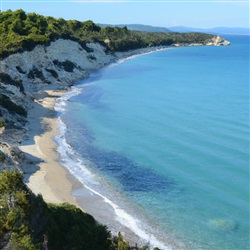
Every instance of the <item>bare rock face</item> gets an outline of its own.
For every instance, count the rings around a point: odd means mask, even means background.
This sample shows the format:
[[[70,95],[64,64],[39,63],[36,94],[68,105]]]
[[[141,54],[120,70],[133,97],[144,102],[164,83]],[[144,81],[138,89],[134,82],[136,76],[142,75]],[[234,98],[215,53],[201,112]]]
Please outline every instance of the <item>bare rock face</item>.
[[[25,160],[25,156],[24,155],[20,150],[20,149],[13,144],[9,144],[6,142],[0,142],[0,149],[1,147],[0,153],[1,157],[0,164],[0,171],[12,169],[21,171],[21,169],[19,165],[21,162]]]
[[[10,56],[0,62],[0,72],[4,72],[12,77],[12,79],[19,79],[23,82],[26,93],[30,91],[32,92],[37,89],[47,88],[48,83],[49,84],[56,89],[60,86],[67,86],[78,80],[88,76],[87,71],[97,69],[105,65],[114,59],[114,55],[107,55],[105,52],[105,48],[99,44],[90,43],[86,45],[91,52],[87,52],[79,43],[69,40],[58,39],[57,41],[53,42],[47,47],[40,45],[36,46],[33,51],[29,52],[18,53]]]
[[[59,39],[46,46],[38,45],[31,51],[26,51],[22,53],[18,53],[11,55],[0,61],[0,122],[5,128],[0,130],[0,155],[2,158],[0,162],[0,170],[13,168],[16,166],[19,170],[19,165],[25,161],[25,156],[21,157],[20,153],[15,145],[21,143],[26,133],[25,126],[27,119],[27,115],[36,100],[40,98],[42,92],[47,89],[56,90],[66,89],[77,81],[85,78],[89,75],[88,71],[98,69],[117,59],[116,54],[106,54],[106,48],[97,43],[89,43],[83,46],[77,42],[69,40]]]
[[[205,44],[208,46],[225,46],[230,45],[230,42],[224,39],[219,36],[215,36],[207,43]]]

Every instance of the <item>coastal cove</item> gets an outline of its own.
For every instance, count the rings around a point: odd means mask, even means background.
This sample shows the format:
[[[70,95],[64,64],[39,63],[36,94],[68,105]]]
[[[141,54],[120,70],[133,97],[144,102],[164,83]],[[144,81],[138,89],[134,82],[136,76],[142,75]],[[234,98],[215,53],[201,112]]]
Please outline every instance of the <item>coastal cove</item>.
[[[27,117],[28,125],[26,126],[27,132],[24,140],[19,148],[24,152],[27,159],[26,161],[31,163],[24,171],[25,182],[34,194],[41,194],[46,202],[59,203],[68,202],[77,206],[95,217],[95,219],[103,224],[107,225],[113,235],[117,235],[118,231],[123,233],[125,239],[133,245],[138,244],[140,247],[149,243],[162,249],[170,249],[170,247],[161,242],[140,228],[140,223],[111,201],[86,185],[85,182],[79,181],[79,176],[75,176],[72,171],[64,165],[76,166],[80,164],[64,158],[62,154],[66,153],[69,157],[70,153],[63,150],[70,150],[65,140],[58,149],[58,141],[63,138],[64,129],[60,117],[64,111],[63,107],[69,102],[70,98],[81,93],[77,91],[78,81],[76,87],[72,87],[68,90],[44,90],[40,91],[39,98],[33,106]],[[157,47],[151,48],[141,49],[123,53],[117,53],[113,63],[109,65],[115,65],[138,56],[168,49],[170,47]],[[85,177],[92,174],[87,170],[85,170]],[[92,74],[98,74],[98,70],[92,70]],[[72,160],[77,159],[77,155],[72,155]],[[173,241],[170,246],[177,245]],[[177,247],[178,250],[183,247]],[[91,75],[87,80],[91,79]]]
[[[187,239],[185,234],[178,237],[179,232],[177,228],[166,230],[165,225],[159,225],[161,213],[155,222],[152,219],[157,210],[149,211],[148,207],[153,207],[158,201],[154,200],[153,196],[161,198],[167,188],[172,189],[175,193],[170,192],[170,196],[187,191],[184,184],[179,186],[173,173],[160,175],[160,169],[140,169],[131,157],[134,149],[128,150],[124,155],[114,126],[113,136],[111,129],[114,123],[106,124],[109,129],[101,136],[103,128],[97,126],[108,120],[104,116],[110,108],[115,110],[116,103],[113,107],[105,97],[109,91],[116,91],[110,85],[114,79],[118,79],[121,85],[119,94],[130,93],[133,98],[138,97],[143,104],[143,92],[140,88],[138,93],[129,92],[134,87],[123,81],[129,72],[131,76],[154,69],[158,72],[157,66],[143,65],[144,60],[146,64],[151,60],[159,60],[165,63],[178,60],[183,63],[192,54],[191,62],[204,55],[210,59],[222,50],[231,47],[217,47],[221,45],[228,45],[227,41],[216,35],[207,45],[198,47],[203,44],[177,44],[170,46],[149,47],[125,52],[117,52],[107,53],[106,48],[98,43],[86,43],[86,50],[76,41],[61,39],[52,42],[48,45],[38,45],[31,51],[26,51],[12,54],[0,61],[1,85],[1,94],[6,103],[12,103],[21,108],[18,113],[8,112],[5,106],[2,110],[3,120],[7,125],[1,129],[1,151],[5,154],[6,159],[0,170],[11,169],[16,169],[24,173],[26,185],[36,194],[42,194],[45,201],[55,203],[68,202],[77,206],[94,216],[96,220],[108,226],[109,230],[115,235],[120,231],[131,244],[144,245],[148,243],[153,247],[157,246],[162,249],[184,249],[200,245],[199,239]],[[247,246],[245,233],[240,234],[238,229],[245,231],[245,223],[236,219],[223,221],[224,217],[214,217],[204,222],[216,227],[220,224],[231,227],[226,237],[234,237],[233,232],[239,233],[242,250]],[[141,183],[124,183],[122,178],[115,178],[119,174],[115,167],[112,176],[112,169],[105,172],[105,166],[119,163],[123,162],[124,169],[128,168],[129,177],[148,176],[156,186]],[[241,133],[236,140],[242,140],[245,146],[245,120],[241,123],[233,125],[241,127]],[[245,149],[243,145],[239,154],[243,156],[240,169],[245,166]],[[159,87],[148,89],[150,85],[144,84],[145,89],[154,95]],[[144,194],[152,192],[151,203],[144,201]],[[147,83],[146,78],[137,78],[138,82]],[[168,155],[169,162],[173,163],[172,157],[178,155]],[[122,116],[122,108],[128,109],[122,105],[118,111]],[[168,225],[174,224],[179,220],[172,220]],[[166,91],[171,102],[171,92]],[[129,167],[135,168],[135,172],[130,172]],[[126,125],[126,119],[118,121]],[[131,102],[132,107],[128,105],[132,110],[136,106]],[[175,125],[173,123],[168,129],[172,130]],[[144,124],[143,120],[138,120],[138,124]],[[178,113],[180,107],[173,107]],[[129,149],[130,142],[124,146]],[[230,150],[234,153],[234,144]],[[131,85],[136,80],[130,79]],[[135,198],[139,203],[133,204]],[[176,208],[169,206],[170,211]],[[111,96],[111,102],[116,100]],[[122,64],[126,68],[119,68]],[[124,137],[121,141],[127,142]],[[174,141],[173,148],[177,147]],[[140,146],[143,152],[145,147]],[[216,249],[217,243],[212,246]],[[112,162],[115,158],[118,162]],[[186,146],[191,147],[191,143]],[[234,126],[229,125],[230,129]]]
[[[180,249],[209,246],[210,249],[219,249],[227,247],[233,249],[237,246],[247,250],[248,224],[243,218],[247,218],[247,156],[246,127],[247,117],[242,108],[247,103],[247,95],[243,94],[247,84],[246,58],[242,57],[247,48],[247,37],[230,37],[234,42],[232,47],[217,48],[215,47],[183,48],[176,50],[168,50],[138,57],[120,64],[106,68],[74,87],[69,95],[59,101],[58,106],[63,108],[62,123],[60,127],[63,135],[62,139],[56,139],[60,146],[59,151],[65,164],[77,166],[71,171],[94,193],[100,193],[108,203],[119,204],[117,217],[127,225],[125,211],[132,215],[128,221],[136,221],[130,226],[136,231],[147,237],[146,241],[154,242],[153,236],[157,235],[157,239],[164,242],[164,248]],[[170,140],[170,135],[165,139],[178,150],[172,155],[165,152],[159,158],[158,165],[168,155],[168,162],[175,166],[187,168],[190,170],[180,169],[173,169],[163,178],[155,171],[162,171],[155,166],[153,172],[148,169],[154,161],[148,157],[153,153],[150,142],[139,146],[136,137],[130,139],[129,134],[136,136],[136,125],[132,121],[139,121],[141,134],[146,122],[139,117],[145,105],[150,105],[145,101],[151,99],[151,106],[154,102],[154,95],[159,98],[158,90],[162,91],[162,85],[157,86],[157,74],[154,73],[154,78],[148,76],[145,70],[149,72],[157,69],[146,64],[155,60],[163,62],[172,70],[182,70],[182,75],[189,57],[192,62],[198,61],[194,66],[200,69],[203,84],[209,84],[209,88],[204,85],[205,91],[198,88],[199,84],[193,83],[196,87],[188,88],[182,93],[198,92],[200,97],[195,94],[195,98],[210,98],[208,102],[198,102],[190,109],[184,109],[185,113],[181,112],[181,107],[174,104],[174,100],[179,100],[177,96],[170,96],[178,90],[173,87],[170,93],[163,91],[171,101],[167,110],[179,111],[163,115],[158,120],[163,122],[163,117],[172,117],[173,121],[168,120],[168,129],[174,133],[183,129],[180,125],[173,123],[179,113],[183,114],[182,120],[190,119],[183,115],[197,109],[197,105],[202,104],[203,113],[194,114],[190,116],[195,122],[188,123],[186,127],[189,135],[182,143],[182,136],[186,136],[187,132],[183,132]],[[220,190],[229,194],[225,204],[232,198],[231,193],[243,193],[234,197],[238,202],[222,207],[225,198],[211,201],[210,206],[206,203],[213,197],[213,192],[203,200],[194,200],[190,195],[197,189],[196,185],[200,186],[199,196],[211,193],[205,190],[209,180],[198,181],[204,179],[202,172],[206,172],[208,176],[213,172],[212,165],[219,167],[226,166],[219,173],[217,181],[211,180],[210,188],[218,189],[215,197],[219,195],[220,186],[225,187]],[[233,91],[242,98],[239,103],[242,111],[238,113],[239,117],[239,124],[234,124],[226,114],[224,105],[232,105],[230,97],[232,92],[221,92],[225,83],[232,87],[237,78],[238,84]],[[210,81],[212,75],[206,76],[205,69],[217,64],[228,70],[237,65],[245,65],[241,70],[237,68],[237,74],[230,74],[231,80],[222,78],[223,74],[215,67],[211,69],[214,73],[212,78],[216,85],[211,86]],[[216,101],[207,95],[206,91],[212,94],[225,95],[223,99],[225,104],[220,103],[224,118],[216,112],[212,113],[213,108],[211,100]],[[177,200],[166,209],[162,207],[163,214],[157,213],[158,195],[162,202],[166,199]],[[235,191],[228,190],[227,178],[219,176],[230,176],[230,171],[234,171],[234,180],[230,180],[232,186],[235,181],[241,191]],[[159,220],[155,222],[147,218],[156,219],[158,215],[164,217],[164,213],[168,214],[174,221],[168,220],[169,225],[166,230]],[[192,229],[188,237],[182,228],[188,228],[188,224],[182,223],[186,220],[192,220],[194,230],[198,230],[194,237]],[[192,174],[197,178],[190,187],[185,186],[185,179],[181,179],[182,183],[178,181],[178,174],[183,172],[186,179],[192,181]],[[187,214],[190,203],[190,197],[192,202],[197,202],[197,209],[190,209],[198,215]],[[145,154],[134,162],[134,155],[150,148],[151,153]],[[199,127],[199,122],[194,118],[209,116],[209,121],[202,121],[203,127]],[[145,77],[135,78],[142,84],[137,86],[132,76],[139,76],[141,72],[145,73]],[[161,187],[168,185],[169,195],[161,195]],[[144,174],[143,180],[149,188],[138,182],[139,188],[135,180]],[[115,167],[125,169],[126,182]],[[223,63],[228,60],[231,64],[237,53],[239,60],[230,65]],[[81,195],[81,190],[76,190],[72,193],[79,199]],[[239,167],[239,177],[235,175],[234,164]],[[179,210],[184,211],[185,206],[187,217],[175,212]],[[208,139],[206,133],[212,133],[214,141]],[[243,208],[241,216],[233,213],[239,209]],[[151,93],[146,99],[144,95],[149,87]],[[137,229],[139,225],[145,230],[146,234]],[[241,45],[245,46],[241,53],[237,52]],[[157,118],[148,112],[152,120],[150,124]],[[174,61],[178,62],[178,66],[170,67]],[[231,132],[237,138],[229,140]],[[223,138],[228,138],[226,142],[228,146],[224,145]],[[234,156],[234,160],[228,155],[230,151]],[[154,184],[160,193],[155,193]],[[128,97],[123,93],[129,93],[129,99],[122,99]],[[200,140],[203,142],[201,147],[197,144]],[[215,139],[214,134],[223,136]],[[187,99],[178,91],[184,101]],[[155,131],[153,136],[161,137]],[[154,137],[147,140],[154,143]],[[235,132],[234,127],[239,128],[239,132]],[[148,181],[146,175],[151,180],[152,186]],[[194,132],[196,137],[190,141]],[[219,150],[221,157],[218,156],[216,150]],[[132,108],[136,110],[136,114],[132,113]],[[121,111],[126,120],[122,120]],[[210,166],[210,170],[206,170],[206,166]],[[178,222],[182,226],[178,230]],[[235,108],[229,110],[235,113]],[[225,57],[225,61],[218,59]],[[201,167],[203,171],[196,171]],[[95,211],[92,206],[89,210]],[[178,78],[176,74],[171,77]],[[121,106],[123,101],[126,106]],[[159,138],[157,143],[162,143]],[[207,231],[202,231],[202,226]],[[168,70],[168,78],[171,75]],[[150,78],[153,85],[150,86]],[[126,75],[129,70],[130,76]],[[188,67],[187,72],[192,69]],[[146,131],[152,129],[148,127]],[[204,65],[208,66],[202,69]],[[145,163],[143,158],[147,159]]]
[[[65,169],[62,165],[58,164],[60,157],[56,152],[57,146],[52,138],[58,134],[57,127],[57,113],[54,109],[55,101],[61,96],[67,92],[68,86],[79,79],[87,78],[88,74],[86,70],[65,71],[59,68],[58,75],[56,79],[52,76],[51,72],[44,69],[51,67],[51,63],[48,59],[48,56],[52,57],[51,61],[60,59],[62,61],[69,59],[73,60],[79,56],[78,44],[75,42],[61,39],[51,44],[50,48],[41,46],[36,47],[33,51],[20,54],[14,54],[1,61],[1,72],[4,72],[3,76],[10,74],[13,78],[23,76],[22,80],[25,85],[26,94],[19,92],[18,88],[11,85],[4,84],[9,89],[1,94],[14,93],[10,98],[14,98],[15,102],[24,108],[28,108],[27,123],[22,120],[20,116],[15,117],[10,113],[3,113],[5,118],[12,120],[16,124],[14,128],[6,126],[1,129],[1,149],[6,156],[5,165],[1,166],[1,170],[10,169],[16,169],[23,172],[27,186],[36,194],[41,194],[47,202],[57,203],[68,202],[79,206],[75,199],[71,194],[72,189],[83,187],[81,183]],[[117,53],[112,56],[107,56],[104,52],[104,48],[97,44],[87,45],[95,49],[94,54],[98,60],[93,62],[88,59],[86,53],[82,58],[85,68],[89,71],[97,69],[113,61],[139,54],[146,53],[165,48],[160,47],[152,48],[148,48],[122,53]],[[122,231],[125,235],[126,239],[132,243],[139,243],[143,244],[148,242],[141,241],[139,237],[130,230],[123,226],[115,220],[111,220],[110,229],[116,235],[118,231]],[[110,217],[114,218],[113,208],[108,203],[104,214],[100,216],[109,221],[107,210],[110,212]],[[34,68],[40,68],[45,76],[40,80],[38,71],[33,71]],[[31,79],[19,71],[26,72],[30,70],[34,75]],[[86,196],[93,199],[93,193],[85,189]],[[96,195],[96,201],[103,205],[103,199]],[[51,83],[47,86],[42,82],[46,79]],[[78,202],[86,204],[87,198]],[[64,48],[71,48],[65,53]],[[60,53],[63,49],[64,53]],[[22,126],[26,123],[25,127]]]

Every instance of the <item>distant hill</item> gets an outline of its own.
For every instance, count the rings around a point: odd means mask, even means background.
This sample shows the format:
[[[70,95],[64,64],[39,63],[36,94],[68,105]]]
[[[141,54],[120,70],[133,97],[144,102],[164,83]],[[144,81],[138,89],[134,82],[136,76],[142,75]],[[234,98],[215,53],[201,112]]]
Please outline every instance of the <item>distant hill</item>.
[[[105,24],[99,24],[99,26],[104,27],[108,26],[115,27],[122,27],[126,26],[129,30],[133,30],[149,32],[163,32],[167,33],[171,32],[168,28],[162,27],[152,26],[148,25],[136,24],[119,24],[115,25]]]
[[[229,27],[218,27],[206,29],[197,28],[182,26],[176,26],[167,28],[165,27],[152,26],[148,25],[136,24],[117,24],[113,25],[109,24],[98,24],[99,26],[104,27],[108,26],[115,27],[121,27],[121,28],[125,26],[129,29],[127,30],[133,30],[149,32],[162,32],[166,33],[175,32],[183,33],[192,32],[199,32],[211,34],[222,34],[241,35],[250,35],[250,31],[249,28],[245,28],[237,27],[233,28]]]
[[[222,34],[241,35],[250,35],[250,33],[249,28],[243,28],[237,27],[233,28],[229,27],[218,27],[207,29],[194,28],[190,27],[181,26],[177,26],[175,27],[171,27],[168,29],[172,32],[179,32],[183,33],[188,32],[198,32],[214,34]]]

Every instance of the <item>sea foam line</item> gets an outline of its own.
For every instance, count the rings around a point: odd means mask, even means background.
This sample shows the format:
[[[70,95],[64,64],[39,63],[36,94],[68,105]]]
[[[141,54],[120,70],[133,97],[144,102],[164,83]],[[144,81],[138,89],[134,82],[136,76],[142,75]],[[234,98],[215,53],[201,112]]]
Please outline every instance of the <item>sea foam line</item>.
[[[89,170],[81,159],[76,151],[68,144],[66,140],[65,135],[67,131],[67,127],[62,120],[60,116],[65,110],[65,107],[69,98],[79,95],[81,93],[81,89],[76,87],[72,87],[70,91],[59,98],[56,103],[55,108],[59,115],[58,122],[58,129],[60,132],[60,134],[54,138],[58,145],[57,151],[61,156],[61,160],[63,164],[69,171],[73,175],[91,192],[97,195],[102,198],[104,202],[108,203],[114,210],[116,215],[116,220],[120,223],[134,232],[138,236],[146,243],[150,241],[150,248],[157,247],[161,249],[168,250],[172,249],[171,247],[167,246],[162,242],[157,239],[154,235],[148,233],[143,227],[140,221],[125,211],[117,205],[112,201],[94,189],[94,188],[98,189],[99,183],[95,179],[95,175]]]
[[[59,122],[59,129],[62,134],[56,137],[56,141],[59,145],[57,150],[62,157],[62,163],[70,172],[72,174],[90,191],[100,197],[113,208],[117,217],[117,221],[123,225],[129,228],[137,235],[146,242],[150,241],[150,245],[153,247],[157,246],[162,249],[172,249],[168,247],[163,243],[156,239],[156,237],[152,235],[149,236],[146,231],[142,227],[140,221],[132,216],[117,205],[112,201],[106,197],[89,186],[88,184],[95,186],[98,186],[98,184],[94,179],[95,175],[88,170],[75,151],[67,142],[63,134],[65,134],[67,130],[66,126],[59,117],[58,124]]]
[[[157,47],[153,48],[148,48],[142,49],[138,49],[138,53],[132,52],[130,52],[134,54],[129,55],[129,52],[123,52],[128,54],[127,55],[127,56],[123,58],[119,59],[115,62],[110,64],[109,66],[108,64],[108,67],[112,67],[122,63],[128,60],[134,59],[134,58],[145,55],[160,51],[164,50],[171,49],[170,47]]]

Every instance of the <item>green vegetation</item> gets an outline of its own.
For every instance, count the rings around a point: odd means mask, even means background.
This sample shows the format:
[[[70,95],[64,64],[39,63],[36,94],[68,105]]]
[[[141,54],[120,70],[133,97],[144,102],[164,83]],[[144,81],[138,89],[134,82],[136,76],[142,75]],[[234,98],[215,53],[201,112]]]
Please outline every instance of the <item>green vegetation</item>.
[[[24,185],[21,174],[17,172],[7,172],[5,171],[0,173],[0,250],[7,241],[11,249],[41,249],[46,246],[50,249],[84,249],[91,250],[112,249],[112,242],[110,239],[110,234],[105,226],[98,224],[93,217],[83,212],[74,206],[66,203],[58,205],[46,204],[40,195],[36,196]]]
[[[17,250],[23,249],[32,250],[44,249],[59,250],[65,249],[86,250],[126,250],[130,249],[129,244],[123,240],[122,236],[119,232],[118,237],[112,238],[106,226],[102,225],[95,221],[91,215],[83,212],[78,208],[73,205],[66,203],[58,205],[45,203],[41,195],[35,196],[25,185],[22,180],[22,174],[12,171],[2,171],[0,175],[0,249],[7,247],[8,249]],[[141,249],[148,249],[146,247]]]
[[[123,238],[120,232],[118,233],[118,237],[115,237],[113,241],[113,243],[115,247],[115,249],[120,250],[125,250],[129,249],[129,243],[123,240]]]
[[[2,172],[0,175],[0,233],[0,248],[3,248],[5,243],[10,241],[10,249],[37,249],[38,245],[33,242],[30,236],[31,230],[28,224],[28,218],[31,212],[30,205],[28,198],[30,194],[25,186],[22,181],[22,176],[20,173],[12,172]]]
[[[0,128],[4,126],[4,124],[2,120],[0,118]]]
[[[61,18],[57,19],[49,16],[46,17],[35,13],[26,13],[21,9],[14,12],[10,10],[0,13],[0,58],[3,58],[12,53],[19,52],[26,50],[30,51],[38,44],[49,45],[51,41],[53,41],[59,38],[68,39],[79,42],[83,48],[90,52],[93,50],[87,47],[86,43],[91,42],[98,42],[106,47],[108,51],[125,51],[144,47],[162,45],[169,45],[175,43],[203,42],[212,37],[211,35],[200,33],[168,33],[135,31],[129,30],[125,27],[120,28],[107,26],[103,28],[89,20],[90,21],[81,22],[74,20],[67,21]]]

